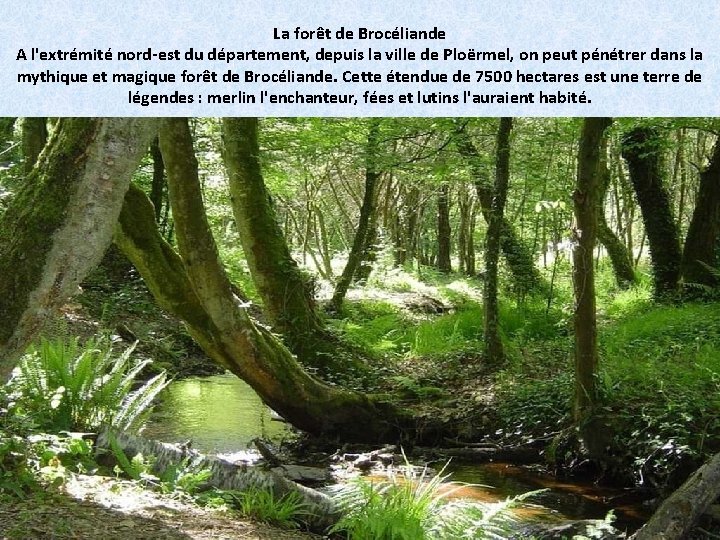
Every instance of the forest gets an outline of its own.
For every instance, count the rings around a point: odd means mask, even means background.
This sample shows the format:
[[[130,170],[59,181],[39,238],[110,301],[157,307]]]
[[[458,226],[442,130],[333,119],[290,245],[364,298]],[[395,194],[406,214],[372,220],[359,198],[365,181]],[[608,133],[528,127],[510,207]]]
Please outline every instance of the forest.
[[[0,374],[0,530],[6,538],[341,538],[361,540],[497,538],[716,538],[720,536],[720,123],[717,118],[502,118],[0,118]]]

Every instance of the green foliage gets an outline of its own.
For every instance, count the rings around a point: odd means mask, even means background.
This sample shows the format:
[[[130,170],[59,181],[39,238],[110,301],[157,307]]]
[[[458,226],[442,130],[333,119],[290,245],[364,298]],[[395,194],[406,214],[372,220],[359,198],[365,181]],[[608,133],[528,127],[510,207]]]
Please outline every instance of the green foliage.
[[[303,523],[303,519],[307,514],[307,508],[300,495],[294,492],[278,497],[270,490],[256,487],[244,491],[230,490],[212,490],[197,497],[199,502],[208,506],[228,508],[236,511],[242,516],[285,528],[297,528]]]
[[[454,490],[445,483],[447,476],[438,475],[428,478],[424,471],[418,478],[413,475],[411,467],[407,467],[404,475],[398,478],[394,477],[387,483],[374,483],[362,477],[335,488],[333,495],[345,513],[330,533],[342,532],[351,540],[406,540],[480,538],[502,538],[509,535],[509,526],[516,520],[508,510],[514,504],[526,496],[500,503],[490,504],[448,499]]]
[[[132,346],[116,356],[109,344],[99,341],[90,340],[81,347],[76,339],[68,341],[42,341],[39,348],[33,349],[22,358],[9,385],[18,408],[32,417],[40,428],[52,430],[83,431],[96,430],[100,425],[108,424],[123,430],[138,429],[146,417],[152,400],[167,384],[164,371],[133,390],[137,376],[150,361],[131,362]]]

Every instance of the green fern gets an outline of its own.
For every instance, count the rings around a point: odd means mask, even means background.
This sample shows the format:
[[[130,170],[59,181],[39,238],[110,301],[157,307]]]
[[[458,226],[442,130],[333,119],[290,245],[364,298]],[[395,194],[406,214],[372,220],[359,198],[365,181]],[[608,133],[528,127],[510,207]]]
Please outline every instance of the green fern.
[[[135,379],[150,360],[135,362],[131,360],[134,345],[117,355],[106,341],[89,340],[80,348],[77,339],[67,341],[42,341],[38,347],[29,351],[21,360],[12,380],[9,384],[19,406],[35,417],[40,426],[49,429],[75,431],[92,431],[106,424],[125,430],[137,430],[145,419],[152,401],[168,384],[165,372],[161,373],[134,390]]]

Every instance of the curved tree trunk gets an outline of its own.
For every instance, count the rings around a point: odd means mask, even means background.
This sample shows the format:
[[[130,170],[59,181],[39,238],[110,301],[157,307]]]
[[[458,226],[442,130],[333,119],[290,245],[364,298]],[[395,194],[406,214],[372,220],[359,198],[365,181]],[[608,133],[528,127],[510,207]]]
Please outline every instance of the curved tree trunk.
[[[150,151],[153,162],[153,173],[150,196],[150,199],[153,204],[157,223],[161,223],[162,213],[165,196],[166,187],[165,168],[161,150],[160,151],[159,138],[156,137],[151,144]]]
[[[607,165],[607,138],[604,138],[601,144],[599,161],[600,173],[600,182],[598,198],[597,223],[597,238],[607,251],[611,262],[618,286],[624,288],[634,283],[636,279],[631,256],[624,243],[617,237],[608,224],[605,214],[604,204],[606,195],[611,179],[610,171]]]
[[[264,309],[275,330],[282,335],[288,346],[304,364],[325,370],[334,360],[334,347],[336,340],[325,330],[317,312],[310,279],[301,272],[291,255],[284,236],[276,218],[270,196],[264,183],[259,162],[258,123],[257,118],[224,118],[223,123],[223,155],[228,173],[232,207],[244,253],[255,285],[263,301]]]
[[[48,138],[47,121],[46,117],[25,117],[22,122],[22,148],[24,160],[24,171],[26,176],[30,173],[46,143]]]
[[[502,117],[500,121],[496,142],[496,162],[494,195],[490,212],[488,229],[486,237],[485,257],[484,304],[484,340],[486,360],[494,364],[500,364],[504,358],[504,352],[499,325],[498,288],[498,265],[505,206],[509,181],[510,145],[510,135],[512,127],[512,118]]]
[[[380,119],[372,118],[370,122],[366,147],[365,166],[365,180],[364,193],[358,225],[346,265],[336,284],[335,289],[329,307],[333,312],[340,312],[345,297],[355,275],[362,262],[363,254],[371,226],[372,216],[375,210],[375,203],[377,186],[381,173],[378,169],[377,164],[378,143]]]
[[[41,160],[32,171],[0,220],[0,359],[0,377],[7,378],[13,367],[13,362],[33,337],[43,320],[75,292],[81,280],[100,260],[110,241],[113,227],[119,213],[127,186],[154,133],[156,123],[150,119],[132,118],[67,118],[60,121]]]
[[[693,283],[716,287],[719,281],[717,263],[718,239],[720,232],[720,137],[714,145],[713,154],[707,168],[701,172],[699,190],[696,200],[696,205],[685,242],[681,265],[681,271],[684,283]],[[716,270],[711,271],[708,267]]]
[[[211,358],[246,381],[266,403],[295,426],[311,433],[342,437],[347,440],[377,441],[396,436],[401,428],[398,422],[399,414],[391,406],[377,402],[365,395],[326,385],[306,373],[291,354],[271,332],[253,323],[241,301],[233,294],[231,285],[220,263],[204,210],[190,134],[185,119],[168,119],[161,131],[161,144],[167,168],[171,202],[176,222],[178,242],[182,258],[162,239],[156,227],[151,203],[141,190],[132,186],[127,194],[115,236],[116,242],[134,264],[160,305],[184,321],[191,335]]]
[[[574,247],[573,254],[573,283],[575,298],[574,330],[575,336],[575,390],[573,406],[575,423],[580,427],[580,435],[591,456],[596,456],[603,450],[598,438],[600,434],[591,420],[597,401],[598,393],[596,380],[598,364],[595,286],[593,253],[595,247],[600,179],[599,165],[603,133],[611,124],[611,118],[585,118],[579,144],[576,188],[573,196],[576,223],[573,232]]]
[[[547,288],[535,266],[532,253],[522,242],[518,237],[512,225],[507,219],[503,219],[502,226],[501,249],[515,279],[516,285],[521,291]],[[493,189],[481,162],[478,151],[463,126],[458,126],[454,133],[454,142],[461,156],[467,160],[473,176],[482,214],[488,223],[491,210],[493,197]]]
[[[654,129],[647,127],[639,127],[624,135],[622,143],[622,154],[628,165],[631,181],[634,187],[640,207],[648,239],[653,270],[655,297],[660,300],[669,298],[677,292],[680,270],[681,253],[677,227],[672,215],[668,194],[663,185],[660,160],[661,152],[658,133]]]

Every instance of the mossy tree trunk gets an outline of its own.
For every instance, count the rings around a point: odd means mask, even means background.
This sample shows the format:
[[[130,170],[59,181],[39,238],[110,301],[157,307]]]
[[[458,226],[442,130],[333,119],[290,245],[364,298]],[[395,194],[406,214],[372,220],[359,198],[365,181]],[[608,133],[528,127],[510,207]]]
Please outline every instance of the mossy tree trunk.
[[[41,157],[0,219],[0,377],[8,377],[16,359],[36,333],[44,319],[76,291],[81,280],[100,260],[110,242],[113,226],[119,213],[128,184],[154,133],[156,122],[148,119],[132,118],[69,118],[61,119]]]
[[[451,234],[452,232],[450,222],[450,203],[449,186],[447,182],[443,182],[440,186],[437,197],[437,233],[438,245],[437,268],[440,272],[449,273],[452,271],[451,262]]]
[[[598,206],[597,215],[597,239],[606,249],[612,265],[618,286],[625,289],[636,281],[632,258],[625,245],[612,230],[608,224],[605,214],[605,197],[610,184],[611,176],[607,163],[607,137],[601,143],[599,163],[600,182],[597,202]]]
[[[504,350],[500,333],[499,320],[498,293],[498,266],[505,205],[506,201],[509,181],[510,145],[510,135],[512,128],[512,118],[502,117],[500,122],[496,140],[496,160],[494,194],[491,206],[484,256],[485,264],[485,274],[483,295],[484,307],[484,342],[486,361],[496,365],[503,362],[504,356]]]
[[[151,203],[142,190],[133,186],[128,190],[114,240],[137,268],[159,305],[184,321],[191,335],[212,359],[247,382],[267,404],[295,426],[311,433],[340,437],[347,440],[377,441],[398,435],[400,415],[394,409],[363,394],[329,386],[310,376],[276,336],[251,320],[244,305],[236,296],[220,262],[205,214],[190,133],[185,119],[165,120],[161,133],[161,144],[167,168],[171,203],[175,218],[180,256],[164,241],[156,227]]]
[[[663,184],[660,137],[655,129],[648,127],[638,127],[625,134],[622,143],[622,154],[628,165],[630,179],[636,193],[649,243],[650,255],[652,261],[655,297],[659,300],[666,300],[674,296],[677,292],[680,273],[681,252],[677,226],[672,214],[669,196]]]
[[[573,196],[574,201],[575,225],[573,232],[573,283],[575,299],[574,327],[575,339],[575,390],[573,404],[574,419],[580,430],[580,436],[590,454],[595,456],[600,451],[599,436],[592,421],[598,398],[597,374],[598,361],[594,260],[593,254],[595,246],[597,228],[598,200],[600,192],[600,158],[603,134],[613,121],[609,118],[584,118],[579,146],[576,187]]]
[[[324,370],[333,362],[333,336],[326,331],[317,312],[312,283],[308,276],[304,275],[291,255],[262,176],[259,159],[258,122],[256,118],[225,118],[222,125],[223,155],[228,174],[233,212],[244,253],[255,285],[263,301],[264,310],[276,332],[282,335],[288,346],[304,364]]]
[[[510,222],[504,218],[502,224],[501,249],[515,280],[516,286],[521,292],[547,288],[535,266],[532,252],[521,241]],[[460,155],[467,161],[473,176],[482,214],[486,222],[489,222],[493,196],[493,188],[478,151],[466,131],[464,126],[458,126],[453,135],[453,141]]]
[[[153,141],[150,148],[153,164],[153,174],[150,195],[150,199],[153,204],[157,223],[161,223],[166,192],[166,180],[164,163],[159,143],[159,138],[156,137]]]
[[[712,156],[708,165],[700,174],[700,183],[695,207],[686,238],[681,263],[681,272],[684,283],[691,283],[709,286],[717,286],[719,281],[717,264],[718,238],[720,234],[720,137],[715,143]]]
[[[30,173],[36,162],[47,141],[48,136],[47,121],[46,117],[27,117],[23,119],[21,128],[22,136],[22,149],[24,161],[24,171],[26,176]]]
[[[337,281],[329,307],[333,312],[340,312],[346,295],[351,283],[363,260],[363,254],[371,228],[375,207],[377,187],[381,174],[378,165],[379,138],[380,118],[371,118],[369,126],[365,154],[365,173],[364,192],[358,224],[351,249],[348,255],[348,259],[341,275]]]

